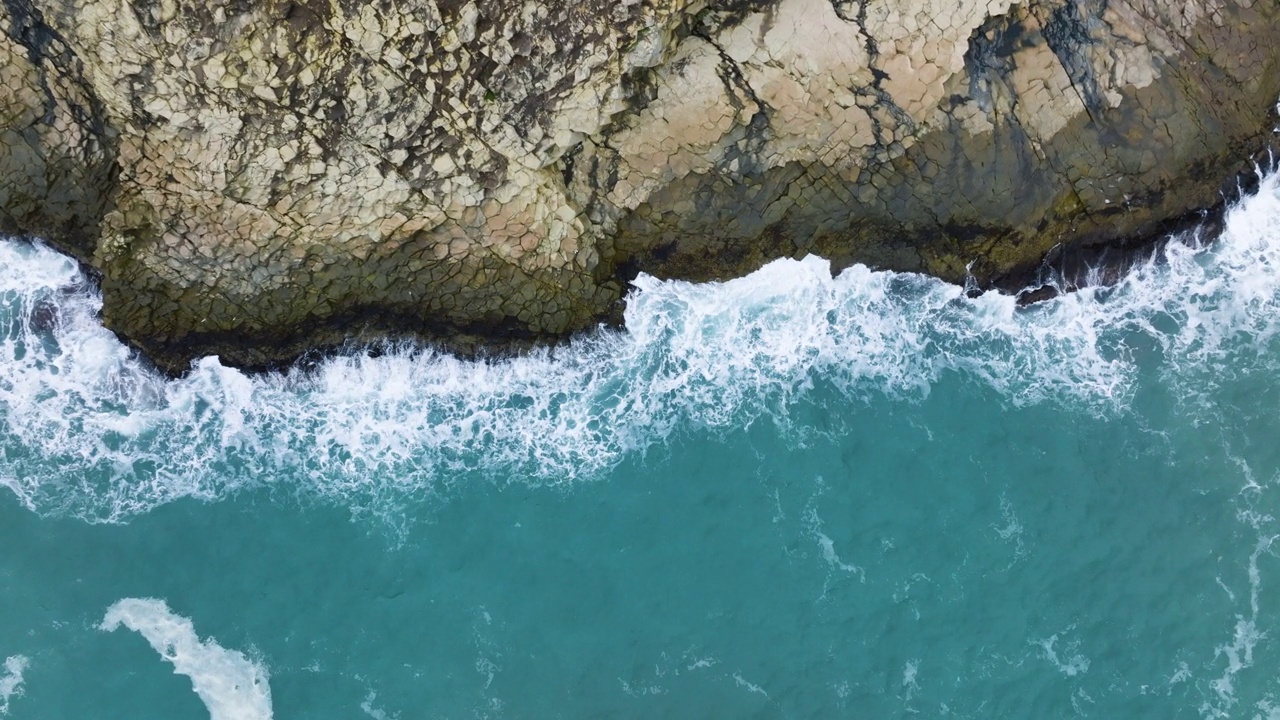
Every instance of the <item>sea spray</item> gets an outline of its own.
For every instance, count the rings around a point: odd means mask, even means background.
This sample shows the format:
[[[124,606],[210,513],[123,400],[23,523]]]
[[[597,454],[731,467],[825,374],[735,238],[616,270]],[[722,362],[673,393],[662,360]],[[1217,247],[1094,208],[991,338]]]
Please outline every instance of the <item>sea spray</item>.
[[[163,659],[173,665],[175,673],[188,676],[196,693],[209,711],[211,720],[272,720],[272,705],[268,673],[265,666],[252,660],[240,652],[224,648],[212,639],[202,640],[197,636],[192,620],[173,613],[164,601],[150,598],[125,598],[115,603],[108,609],[100,626],[101,630],[111,632],[122,626],[140,634]]]
[[[625,331],[601,331],[560,348],[502,361],[465,361],[420,347],[396,346],[378,357],[350,354],[329,358],[313,370],[248,376],[206,357],[184,379],[168,380],[150,369],[98,323],[100,299],[71,261],[35,244],[0,242],[0,481],[33,511],[117,523],[182,497],[211,501],[288,476],[291,494],[374,510],[402,507],[405,498],[447,492],[451,482],[477,477],[559,485],[599,476],[622,460],[688,432],[733,430],[765,419],[786,428],[793,408],[811,395],[816,382],[834,386],[852,403],[867,397],[923,398],[943,377],[960,376],[994,389],[1011,405],[1057,403],[1103,414],[1125,413],[1135,389],[1135,353],[1157,353],[1168,383],[1217,382],[1205,369],[1232,354],[1263,352],[1273,341],[1280,315],[1280,194],[1276,175],[1268,175],[1253,194],[1228,211],[1225,235],[1212,245],[1173,241],[1161,258],[1138,266],[1116,286],[1089,288],[1023,309],[1012,297],[992,292],[970,299],[961,288],[932,278],[854,266],[835,276],[822,258],[774,261],[751,276],[723,283],[696,284],[639,276],[628,299]]]

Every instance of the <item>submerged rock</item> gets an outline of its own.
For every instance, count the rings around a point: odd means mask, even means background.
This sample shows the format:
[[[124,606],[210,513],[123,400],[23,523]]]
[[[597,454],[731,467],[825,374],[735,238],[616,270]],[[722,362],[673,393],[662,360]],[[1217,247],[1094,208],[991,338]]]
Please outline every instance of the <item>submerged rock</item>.
[[[101,272],[105,323],[173,372],[206,353],[246,366],[267,366],[343,340],[412,333],[463,351],[558,337],[616,317],[626,281],[638,272],[700,280],[742,275],[774,257],[822,253],[841,267],[856,262],[990,285],[1026,276],[1053,248],[1095,245],[1158,232],[1165,222],[1217,202],[1220,182],[1271,136],[1280,81],[1280,5],[1246,0],[736,0],[548,0],[2,0],[0,12],[0,232],[41,235]]]

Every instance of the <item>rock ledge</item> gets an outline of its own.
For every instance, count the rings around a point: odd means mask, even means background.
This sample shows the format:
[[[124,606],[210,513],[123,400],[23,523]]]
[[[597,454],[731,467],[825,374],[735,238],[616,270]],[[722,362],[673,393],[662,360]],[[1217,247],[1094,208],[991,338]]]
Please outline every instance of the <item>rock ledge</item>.
[[[172,373],[207,353],[247,368],[279,365],[317,347],[405,334],[439,340],[455,351],[546,341],[616,318],[627,280],[639,272],[704,281],[741,275],[776,257],[822,254],[838,268],[857,262],[994,286],[1022,282],[1053,249],[1094,248],[1158,233],[1176,219],[1219,202],[1218,187],[1250,153],[1271,142],[1280,87],[1280,4],[1246,0],[673,0],[0,0],[0,233],[41,236],[101,273],[105,323]]]

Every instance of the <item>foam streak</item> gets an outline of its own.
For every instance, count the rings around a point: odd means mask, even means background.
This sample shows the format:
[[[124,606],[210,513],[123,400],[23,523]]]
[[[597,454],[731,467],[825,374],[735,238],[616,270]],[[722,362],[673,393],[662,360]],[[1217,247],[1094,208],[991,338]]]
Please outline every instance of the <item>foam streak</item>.
[[[197,635],[191,620],[174,614],[163,600],[127,598],[119,601],[109,608],[100,626],[101,630],[111,632],[122,626],[143,636],[162,658],[173,665],[175,673],[189,676],[196,693],[209,711],[211,720],[271,720],[273,714],[267,670],[262,664],[252,661],[241,652],[225,649],[211,639],[202,641]]]

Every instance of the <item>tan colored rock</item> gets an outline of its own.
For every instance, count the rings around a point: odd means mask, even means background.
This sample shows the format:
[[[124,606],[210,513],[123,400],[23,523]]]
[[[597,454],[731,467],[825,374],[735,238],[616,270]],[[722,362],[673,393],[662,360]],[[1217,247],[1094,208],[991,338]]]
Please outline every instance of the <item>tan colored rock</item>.
[[[1216,201],[1217,182],[1266,139],[1280,85],[1280,11],[1275,4],[1232,0],[914,0],[588,1],[472,0],[210,0],[9,0],[0,14],[0,232],[41,234],[102,271],[106,322],[172,371],[204,352],[247,366],[279,362],[315,346],[403,331],[444,340],[457,349],[562,336],[615,316],[625,281],[638,270],[697,279],[741,274],[773,257],[820,252],[842,265],[855,261],[989,282],[1020,275],[1057,245],[1104,242],[1155,231],[1162,221]]]

